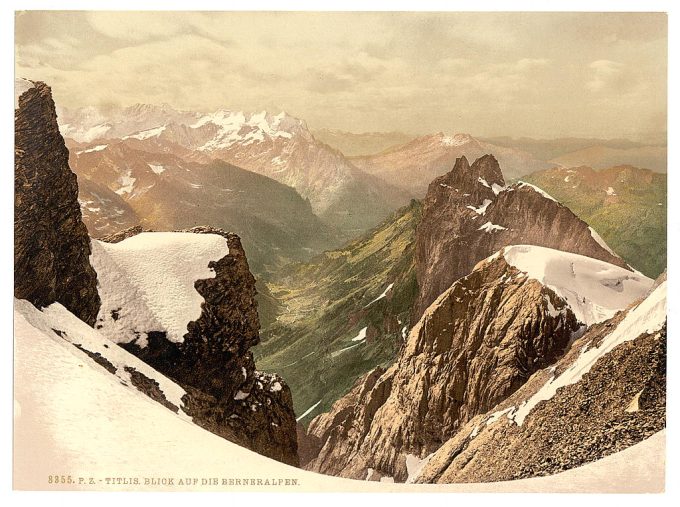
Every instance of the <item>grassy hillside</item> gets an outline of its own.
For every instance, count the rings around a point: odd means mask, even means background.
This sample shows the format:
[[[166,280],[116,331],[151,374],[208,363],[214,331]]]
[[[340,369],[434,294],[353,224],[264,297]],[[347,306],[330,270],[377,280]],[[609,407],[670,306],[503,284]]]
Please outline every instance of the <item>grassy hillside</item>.
[[[279,315],[268,315],[261,332],[262,342],[255,350],[258,368],[279,373],[291,386],[298,417],[319,401],[317,408],[301,421],[305,425],[317,414],[328,409],[335,400],[347,392],[357,377],[378,365],[389,365],[396,357],[410,318],[410,310],[417,291],[414,264],[414,242],[416,226],[420,219],[421,207],[419,201],[412,202],[360,239],[341,249],[319,255],[309,263],[291,266],[267,283],[267,302],[268,314],[278,309]],[[365,329],[366,339],[353,341]],[[374,301],[385,292],[384,297]]]
[[[520,179],[540,187],[567,206],[597,231],[612,249],[634,267],[649,277],[656,278],[666,267],[667,187],[667,175],[629,166],[618,166],[598,171],[587,167],[571,168],[557,168],[537,172]]]

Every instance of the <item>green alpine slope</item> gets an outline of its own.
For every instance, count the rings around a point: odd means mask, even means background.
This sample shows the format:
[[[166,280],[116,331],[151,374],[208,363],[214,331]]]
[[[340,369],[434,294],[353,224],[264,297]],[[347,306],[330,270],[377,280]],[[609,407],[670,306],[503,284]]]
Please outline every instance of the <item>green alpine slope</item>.
[[[520,179],[540,187],[569,208],[598,232],[608,245],[632,266],[651,278],[656,278],[666,267],[667,187],[667,176],[663,174],[630,166],[617,166],[597,171],[588,167],[556,168],[533,173]]]
[[[258,368],[267,371],[275,371],[286,379],[291,388],[298,417],[314,407],[300,422],[305,425],[316,415],[329,409],[333,402],[347,392],[357,377],[379,365],[388,365],[394,360],[407,332],[411,309],[417,290],[414,263],[414,247],[415,229],[420,219],[421,204],[415,200],[359,240],[353,242],[341,249],[321,254],[308,263],[290,266],[266,283],[268,308],[278,308],[278,315],[268,315],[261,331],[262,342],[255,350]]]

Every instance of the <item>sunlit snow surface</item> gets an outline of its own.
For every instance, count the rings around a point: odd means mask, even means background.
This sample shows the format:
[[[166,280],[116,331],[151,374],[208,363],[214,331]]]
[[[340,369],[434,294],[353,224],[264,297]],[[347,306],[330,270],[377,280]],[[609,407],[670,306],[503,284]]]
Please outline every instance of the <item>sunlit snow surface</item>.
[[[97,274],[99,292],[102,304],[98,317],[98,324],[102,325],[101,332],[112,340],[119,342],[129,342],[136,339],[139,346],[146,346],[146,333],[152,331],[165,331],[169,340],[180,343],[187,332],[188,323],[200,318],[202,298],[193,285],[197,280],[215,277],[215,271],[207,266],[212,261],[218,261],[230,252],[225,238],[215,234],[171,233],[152,232],[139,234],[118,243],[109,243],[93,240],[91,262]]]
[[[123,137],[122,140],[130,139],[145,140],[154,137],[158,137],[166,128],[165,124],[162,126],[153,128],[142,131],[136,134],[131,135]]]
[[[130,367],[149,378],[158,382],[160,390],[168,401],[178,408],[182,407],[182,397],[186,394],[185,390],[155,370],[150,366],[112,342],[99,332],[80,320],[60,304],[55,303],[43,309],[39,310],[26,300],[15,300],[15,318],[17,322],[17,332],[26,335],[29,330],[28,326],[41,333],[44,338],[49,338],[60,344],[67,343],[74,344],[71,352],[76,355],[82,352],[75,350],[75,344],[94,354],[98,354],[116,368],[115,376],[132,388],[129,372],[125,371],[125,367]],[[95,368],[99,366],[90,365]]]
[[[45,478],[50,474],[68,474],[74,477],[96,477],[95,485],[79,484],[51,485],[49,489],[168,490],[237,490],[242,488],[220,484],[202,485],[201,478],[294,478],[299,482],[293,487],[280,486],[259,488],[274,492],[283,489],[300,491],[321,490],[405,491],[409,490],[490,491],[631,491],[659,491],[663,486],[664,431],[622,452],[582,467],[549,477],[485,484],[415,485],[384,484],[391,478],[384,478],[383,483],[350,480],[316,474],[273,461],[218,437],[183,419],[130,386],[122,386],[119,378],[110,374],[65,340],[39,327],[65,325],[60,312],[44,312],[44,320],[38,327],[32,326],[24,315],[40,312],[24,301],[19,301],[15,310],[14,469],[14,487],[20,489],[46,489]],[[175,485],[171,487],[137,484],[107,484],[104,478],[111,477],[175,477]],[[197,483],[179,487],[176,480],[181,477],[199,478]],[[415,479],[423,461],[411,457]],[[161,376],[155,374],[154,378],[160,382]],[[128,355],[126,361],[135,359]]]
[[[645,276],[599,260],[580,255],[537,246],[520,245],[507,247],[503,251],[503,256],[508,263],[553,290],[568,303],[578,320],[587,326],[611,318],[617,311],[622,310],[646,294],[654,282]]]
[[[518,183],[520,188],[523,187],[528,187],[530,188],[544,197],[553,201],[558,202],[558,201],[549,194],[540,188],[532,184],[527,183],[523,181],[519,181]]]

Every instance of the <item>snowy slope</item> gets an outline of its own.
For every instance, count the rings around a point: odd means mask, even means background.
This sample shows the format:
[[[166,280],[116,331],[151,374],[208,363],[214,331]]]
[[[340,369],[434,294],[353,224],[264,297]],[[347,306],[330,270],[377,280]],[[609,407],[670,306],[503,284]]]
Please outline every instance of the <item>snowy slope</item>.
[[[553,290],[568,303],[578,320],[588,326],[612,317],[617,311],[622,310],[646,294],[654,281],[642,275],[605,262],[588,257],[537,246],[518,245],[507,247],[502,250],[503,257],[510,264]]]
[[[466,485],[411,485],[356,481],[323,476],[288,466],[256,454],[218,437],[181,418],[112,375],[55,333],[41,328],[48,326],[71,324],[62,312],[51,307],[43,314],[26,302],[17,300],[15,314],[15,426],[14,487],[20,489],[196,490],[244,490],[243,486],[222,485],[222,478],[259,479],[263,482],[255,489],[274,491],[343,490],[376,491],[534,491],[538,490],[573,491],[659,491],[663,486],[663,462],[658,458],[663,452],[664,435],[660,434],[622,452],[581,468],[551,477],[494,484]],[[48,475],[72,475],[76,484],[51,485],[46,482]],[[144,478],[173,478],[173,485],[145,484]],[[125,484],[105,480],[112,477],[127,478]],[[203,478],[219,478],[217,484],[203,483]],[[282,479],[274,488],[263,481]],[[179,478],[188,478],[191,484],[178,485]],[[86,478],[82,484],[78,484],[78,477]],[[94,478],[94,484],[88,484],[88,477]]]
[[[667,317],[667,306],[666,302],[667,282],[664,281],[646,298],[630,311],[612,332],[608,334],[599,346],[583,350],[578,358],[569,368],[556,378],[554,377],[516,410],[508,414],[508,418],[515,421],[518,425],[522,425],[526,417],[539,402],[552,398],[559,388],[579,382],[598,360],[622,343],[632,340],[645,333],[651,334],[660,330],[666,321]]]
[[[87,361],[88,363],[92,354],[100,356],[100,366],[104,369],[116,369],[112,373],[122,383],[133,389],[130,374],[125,368],[132,368],[147,377],[158,382],[160,391],[167,401],[179,409],[183,407],[182,398],[186,393],[182,388],[133,355],[129,353],[106,338],[99,332],[80,320],[60,304],[56,302],[40,311],[26,300],[14,300],[16,327],[15,334],[22,334],[29,331],[29,327],[44,338],[48,338],[60,344],[69,343],[73,345],[72,353],[77,355],[81,354],[88,354]],[[179,410],[179,415],[185,415]]]
[[[136,339],[139,346],[146,346],[146,333],[153,331],[165,331],[170,341],[181,342],[187,331],[187,324],[200,318],[203,299],[193,286],[197,280],[216,277],[214,270],[208,267],[211,261],[218,261],[230,252],[225,238],[216,234],[164,233],[155,232],[139,234],[118,243],[113,244],[92,240],[91,262],[97,274],[99,292],[102,302],[97,321],[104,335],[117,342],[130,342]]]

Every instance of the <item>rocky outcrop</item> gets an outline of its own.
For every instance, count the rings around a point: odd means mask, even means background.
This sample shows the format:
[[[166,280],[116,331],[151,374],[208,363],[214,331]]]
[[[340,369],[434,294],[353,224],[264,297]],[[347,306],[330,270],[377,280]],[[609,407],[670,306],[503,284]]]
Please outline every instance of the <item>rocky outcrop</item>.
[[[666,422],[666,368],[667,346],[665,308],[665,287],[657,287],[647,300],[603,323],[594,326],[570,348],[569,353],[551,368],[537,373],[517,392],[491,411],[473,419],[426,461],[416,482],[433,483],[502,481],[553,474],[591,462],[636,444],[662,430]],[[577,373],[583,374],[571,383],[564,382],[560,389],[547,391],[545,387],[565,376],[573,376]],[[527,406],[533,407],[525,415],[519,412]],[[590,352],[595,358],[586,357]]]
[[[459,280],[438,298],[412,330],[396,364],[387,370],[377,369],[362,377],[347,395],[335,403],[329,413],[320,415],[310,423],[308,431],[310,442],[317,441],[318,454],[305,467],[310,470],[359,479],[389,476],[400,482],[407,480],[409,463],[435,451],[473,417],[488,410],[517,390],[536,371],[555,361],[562,353],[579,324],[569,306],[550,289],[524,275],[501,257],[480,266],[469,275]]]
[[[89,325],[93,325],[100,306],[96,274],[88,260],[91,250],[90,240],[83,222],[78,199],[78,188],[75,174],[69,168],[68,159],[69,155],[58,129],[56,113],[50,87],[41,82],[29,82],[22,80],[23,87],[15,111],[15,177],[14,259],[15,273],[14,294],[17,299],[26,299],[38,307],[44,307],[58,301]]]
[[[186,390],[185,411],[193,418],[195,423],[223,437],[274,459],[293,465],[298,465],[295,416],[293,410],[290,389],[280,377],[256,371],[251,348],[259,342],[259,321],[257,311],[255,280],[249,269],[247,260],[238,236],[213,227],[196,227],[179,232],[220,235],[227,240],[229,254],[218,260],[210,262],[209,267],[215,271],[215,277],[197,280],[193,286],[203,299],[200,317],[187,325],[187,332],[180,343],[170,341],[162,330],[146,330],[146,343],[142,346],[136,341],[119,344],[124,348],[179,384]],[[138,226],[108,237],[110,241],[116,243],[146,231]],[[106,328],[110,318],[117,318],[100,312],[97,327]]]
[[[417,229],[416,242],[416,267],[419,289],[419,295],[412,322],[416,322],[430,304],[456,280],[470,272],[476,263],[505,246],[516,244],[536,245],[584,255],[620,266],[626,266],[625,262],[611,252],[591,229],[567,208],[533,186],[521,183],[507,187],[498,163],[492,155],[485,155],[470,165],[465,157],[459,158],[450,172],[434,180],[430,185],[424,202],[423,217]]]
[[[210,242],[196,242],[194,234],[210,234],[216,242],[200,272],[215,273],[203,279],[172,280],[174,292],[164,292],[159,288],[178,272],[176,254],[166,251],[164,267],[142,292],[136,284],[148,273],[116,270],[117,262],[106,256],[107,265],[97,255],[107,255],[100,242],[91,243],[82,220],[76,176],[68,166],[69,153],[59,132],[50,88],[43,83],[21,80],[15,111],[15,298],[25,300],[51,314],[57,312],[61,324],[70,323],[69,333],[62,329],[50,328],[48,332],[69,341],[107,371],[175,412],[183,411],[191,415],[197,424],[262,454],[292,465],[298,465],[295,417],[289,388],[279,376],[256,372],[251,347],[260,342],[255,285],[239,236],[209,227],[195,227],[178,236],[192,236],[189,263],[202,254],[199,247]],[[171,342],[173,327],[148,308],[141,312],[140,308],[156,296],[152,309],[165,305],[167,321],[189,310],[192,300],[181,297],[194,290],[201,296],[200,315],[186,324],[186,334]],[[109,361],[106,337],[144,360],[131,367],[126,361]],[[115,330],[107,334],[107,324],[118,321],[123,314],[133,324],[132,335],[136,338],[128,341]],[[186,389],[181,401],[167,398],[158,371]],[[144,231],[140,226],[110,237],[116,243]],[[127,308],[106,306],[111,297],[126,304]],[[45,315],[29,305],[40,321]],[[135,257],[136,251],[124,251],[125,256]],[[151,253],[159,256],[164,253],[157,249]]]

